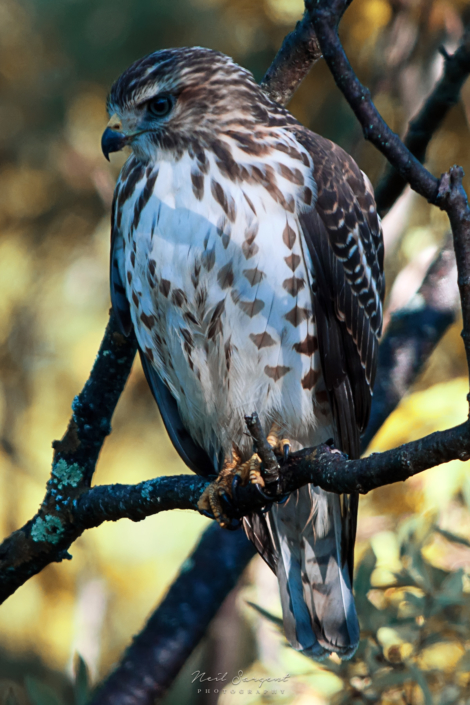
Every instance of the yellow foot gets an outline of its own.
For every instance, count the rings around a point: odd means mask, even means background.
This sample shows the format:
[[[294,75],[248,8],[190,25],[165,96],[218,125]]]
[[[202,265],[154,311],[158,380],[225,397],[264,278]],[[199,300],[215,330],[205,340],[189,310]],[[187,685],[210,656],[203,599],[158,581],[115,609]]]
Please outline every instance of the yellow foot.
[[[232,528],[232,520],[227,515],[223,505],[228,506],[233,498],[232,487],[235,478],[239,478],[238,483],[244,485],[251,483],[258,484],[263,488],[265,483],[260,471],[261,465],[261,461],[258,455],[254,454],[249,460],[244,463],[230,467],[226,467],[220,472],[218,476],[206,489],[201,496],[198,502],[198,508],[201,513],[206,514],[211,513],[221,526],[225,528]]]
[[[271,432],[271,434],[267,436],[267,440],[273,449],[276,456],[280,456],[281,459],[285,461],[288,457],[290,452],[291,447],[291,443],[288,439],[284,438],[280,440],[278,436]]]

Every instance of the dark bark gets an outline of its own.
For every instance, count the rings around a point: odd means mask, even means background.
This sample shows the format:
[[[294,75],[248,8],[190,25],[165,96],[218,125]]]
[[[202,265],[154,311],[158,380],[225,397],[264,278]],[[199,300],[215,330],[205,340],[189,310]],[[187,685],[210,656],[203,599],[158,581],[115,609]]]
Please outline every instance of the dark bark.
[[[196,508],[198,498],[208,482],[195,476],[155,479],[134,487],[118,486],[89,488],[96,460],[105,437],[109,432],[112,413],[126,381],[135,353],[135,341],[126,341],[117,333],[112,317],[89,381],[73,406],[74,414],[63,440],[56,442],[53,469],[43,504],[35,517],[0,546],[0,599],[4,599],[20,585],[50,562],[68,558],[67,548],[87,527],[126,516],[137,521],[154,512],[177,507]],[[357,79],[345,55],[337,34],[337,22],[349,3],[345,0],[310,0],[309,13],[283,46],[265,80],[266,89],[279,101],[286,102],[318,55],[311,23],[332,73],[362,125],[365,136],[373,142],[412,188],[448,213],[453,233],[464,322],[464,342],[470,363],[470,218],[466,196],[461,183],[461,169],[453,168],[439,180],[430,174],[391,131],[377,112],[368,92]],[[210,528],[192,557],[196,564],[182,572],[162,604],[127,653],[124,661],[100,692],[95,703],[150,703],[168,687],[186,658],[200,639],[218,607],[254,551],[240,532],[224,533],[217,527]],[[464,460],[470,458],[470,428],[468,423],[362,460],[349,460],[328,446],[305,450],[291,456],[288,463],[282,467],[278,483],[272,486],[278,496],[309,482],[335,492],[365,492],[382,485],[403,480],[430,467],[458,458]],[[240,489],[242,514],[259,508],[264,501],[253,486]],[[436,325],[429,337],[427,351],[442,333],[446,325]],[[416,374],[419,365],[413,362],[404,376],[403,390]],[[423,353],[421,347],[414,359],[421,361]],[[392,376],[397,364],[392,362],[389,367]],[[116,700],[120,693],[132,699]]]
[[[434,134],[440,127],[448,112],[459,101],[461,88],[467,79],[470,72],[470,30],[467,30],[460,46],[453,55],[444,54],[445,61],[443,74],[418,113],[410,122],[408,129],[403,141],[408,150],[423,164],[425,160],[427,148]],[[389,167],[376,189],[376,200],[379,213],[383,215],[391,208],[403,191],[408,182],[394,169]]]
[[[311,0],[309,7],[316,34],[323,54],[335,81],[353,110],[362,127],[365,138],[373,143],[386,157],[390,163],[413,189],[432,203],[437,203],[439,181],[423,167],[421,163],[410,152],[398,136],[387,125],[372,102],[369,90],[362,85],[350,65],[338,36],[337,25],[339,19],[349,4],[348,0]]]
[[[311,68],[321,57],[321,51],[313,28],[313,24],[309,15],[305,13],[301,21],[297,23],[295,30],[286,36],[281,47],[263,79],[260,85],[269,95],[272,99],[283,105],[288,103]]]
[[[377,147],[413,189],[448,214],[454,242],[463,319],[463,338],[470,371],[470,212],[466,193],[462,185],[463,171],[459,166],[452,167],[437,180],[410,152],[397,135],[390,130],[374,106],[368,90],[364,88],[355,74],[346,56],[338,35],[337,23],[348,4],[348,0],[312,0],[311,16],[323,55],[338,86],[353,110],[362,126],[365,137]]]
[[[129,375],[136,349],[134,338],[125,339],[118,331],[115,318],[111,315],[91,374],[81,393],[76,397],[72,405],[73,413],[63,440],[53,442],[54,454],[51,475],[47,484],[45,497],[36,515],[21,528],[4,540],[0,547],[0,603],[31,577],[39,572],[50,563],[72,558],[66,551],[84,529],[74,521],[75,503],[89,488],[98,456],[105,438],[111,431],[111,418]]]
[[[169,590],[158,610],[152,615],[141,633],[135,637],[118,667],[91,700],[90,705],[152,705],[161,698],[173,681],[181,667],[205,633],[207,626],[215,615],[228,593],[232,590],[255,550],[242,531],[228,532],[216,525],[212,525],[204,534],[197,548],[183,565],[180,574]]]
[[[402,309],[393,313],[379,348],[378,371],[374,388],[371,415],[366,431],[362,439],[362,447],[364,451],[374,436],[408,391],[422,370],[429,357],[444,334],[457,317],[458,297],[456,263],[451,238],[449,238],[431,265],[418,291],[408,305]]]

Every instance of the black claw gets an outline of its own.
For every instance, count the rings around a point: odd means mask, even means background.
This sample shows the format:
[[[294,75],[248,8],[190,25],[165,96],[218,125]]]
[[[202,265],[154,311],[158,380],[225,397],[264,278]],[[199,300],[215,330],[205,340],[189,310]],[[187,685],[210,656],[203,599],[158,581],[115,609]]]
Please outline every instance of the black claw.
[[[226,506],[225,507],[229,514],[233,514],[235,510],[232,499],[224,489],[219,495],[222,503]]]
[[[240,519],[236,519],[232,518],[230,522],[230,524],[226,525],[225,528],[231,531],[237,530],[238,529],[242,526],[242,522]]]
[[[203,509],[199,509],[199,513],[213,520],[215,520],[215,516],[210,512],[207,512],[209,511]]]
[[[276,500],[278,505],[283,505],[287,500],[289,496],[289,494],[284,494],[280,499]]]
[[[284,504],[287,500],[290,494],[284,494],[278,499],[277,497],[273,497],[264,492],[259,484],[254,484],[259,494],[267,501],[268,501],[270,506],[265,510],[268,511],[270,507],[274,502],[280,505]]]
[[[290,445],[286,443],[283,447],[283,459],[284,463],[287,462],[289,456],[290,450]]]
[[[255,485],[256,489],[261,496],[267,501],[270,503],[271,503],[275,500],[273,498],[264,492],[261,486],[257,483]]]
[[[238,475],[234,475],[232,482],[231,489],[233,501],[235,505],[238,505],[239,503],[238,487],[240,483],[240,476]]]

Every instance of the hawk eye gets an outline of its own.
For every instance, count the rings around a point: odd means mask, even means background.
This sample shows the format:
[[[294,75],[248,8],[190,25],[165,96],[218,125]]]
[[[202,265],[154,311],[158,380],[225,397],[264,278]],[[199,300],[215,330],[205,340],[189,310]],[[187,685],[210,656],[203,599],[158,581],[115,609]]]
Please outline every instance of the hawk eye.
[[[148,111],[154,116],[160,118],[165,117],[170,111],[173,106],[173,100],[171,96],[165,96],[161,95],[149,101],[148,106]]]

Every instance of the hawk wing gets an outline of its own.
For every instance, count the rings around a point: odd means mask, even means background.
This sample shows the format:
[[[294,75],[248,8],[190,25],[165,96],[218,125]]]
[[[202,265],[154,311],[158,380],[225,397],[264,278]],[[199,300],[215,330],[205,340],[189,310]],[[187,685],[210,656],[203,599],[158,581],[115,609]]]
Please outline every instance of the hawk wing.
[[[310,153],[314,162],[314,175],[318,191],[314,206],[300,215],[301,228],[313,263],[313,292],[322,370],[330,399],[336,430],[338,447],[352,457],[360,457],[360,436],[368,422],[377,363],[378,343],[382,328],[382,308],[384,291],[382,231],[370,182],[347,153],[335,144],[301,127],[296,132],[297,139]]]
[[[211,475],[217,472],[207,454],[191,437],[183,425],[179,413],[176,400],[153,366],[139,347],[140,358],[146,379],[159,408],[161,416],[169,436],[178,453],[186,464],[193,472],[203,475]],[[120,230],[120,213],[123,205],[120,200],[121,185],[125,186],[125,179],[136,178],[134,171],[140,172],[140,166],[135,162],[135,170],[129,164],[122,173],[123,183],[119,182],[116,188],[112,208],[110,274],[111,297],[112,307],[118,321],[121,332],[127,337],[133,329],[128,299],[122,275],[124,268],[124,243],[123,236]]]
[[[377,364],[378,341],[382,326],[382,305],[384,292],[382,231],[371,184],[349,155],[336,145],[300,126],[293,128],[297,139],[311,154],[314,164],[314,176],[317,186],[317,198],[314,204],[300,215],[300,226],[313,263],[313,297],[322,370],[334,419],[336,446],[353,458],[360,456],[360,435],[366,427],[370,412],[373,385]],[[341,555],[346,562],[352,585],[358,501],[358,494],[341,497]],[[276,572],[278,559],[265,516],[255,514],[243,519],[247,534],[270,567]],[[304,492],[304,498],[309,507],[311,501]]]
[[[350,156],[337,145],[301,127],[295,129],[297,139],[311,154],[314,164],[314,176],[317,186],[317,199],[313,207],[303,212],[299,217],[304,238],[312,259],[314,304],[321,365],[333,415],[336,446],[352,458],[360,457],[360,435],[365,430],[370,414],[372,391],[377,365],[378,342],[382,328],[382,310],[384,291],[382,231],[371,184]],[[358,494],[342,496],[342,541],[352,583],[355,539],[357,520]]]

